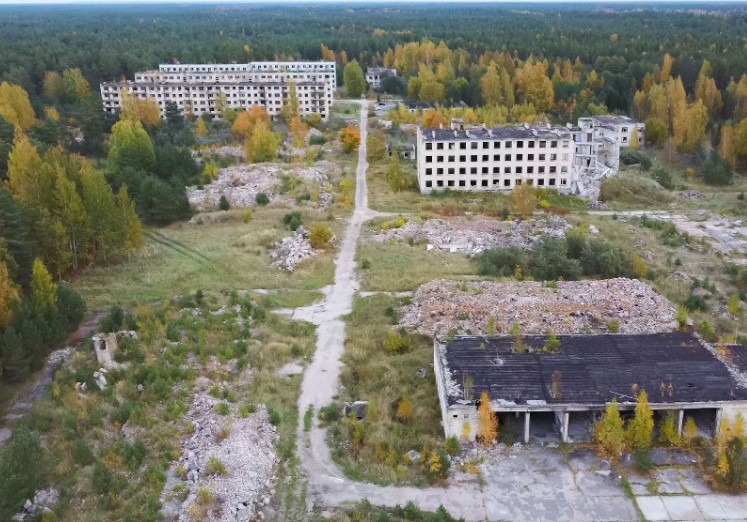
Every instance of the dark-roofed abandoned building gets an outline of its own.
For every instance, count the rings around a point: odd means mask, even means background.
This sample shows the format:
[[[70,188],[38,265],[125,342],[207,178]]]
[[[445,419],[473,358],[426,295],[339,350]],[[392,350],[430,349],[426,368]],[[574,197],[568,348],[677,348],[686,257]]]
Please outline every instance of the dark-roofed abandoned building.
[[[657,423],[671,410],[676,416],[680,433],[685,417],[692,417],[703,435],[710,436],[717,430],[722,418],[747,414],[747,390],[744,386],[744,377],[735,369],[733,374],[695,334],[679,332],[635,335],[612,334],[594,335],[558,335],[559,346],[553,350],[547,347],[548,336],[526,335],[519,339],[509,336],[483,337],[469,336],[457,337],[449,341],[437,338],[434,343],[434,365],[445,435],[474,441],[477,428],[479,399],[483,391],[488,392],[492,409],[497,414],[502,437],[511,434],[522,441],[587,440],[593,422],[614,397],[624,417],[634,410],[636,391],[646,390]],[[742,346],[733,346],[733,350],[744,351]]]

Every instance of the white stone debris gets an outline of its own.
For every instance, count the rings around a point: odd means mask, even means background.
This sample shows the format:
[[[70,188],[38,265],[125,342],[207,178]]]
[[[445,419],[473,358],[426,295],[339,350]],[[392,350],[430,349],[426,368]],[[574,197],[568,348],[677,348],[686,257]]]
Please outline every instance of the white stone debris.
[[[52,488],[36,491],[33,500],[27,499],[24,504],[22,511],[13,516],[12,520],[16,521],[33,520],[37,520],[39,516],[48,513],[51,515],[51,508],[55,506],[60,500],[60,494],[56,489]]]
[[[670,331],[676,324],[676,310],[667,300],[656,293],[645,283],[632,279],[618,279],[557,282],[554,288],[539,282],[462,282],[446,280],[435,280],[422,285],[417,291],[410,304],[400,309],[400,325],[427,336],[446,335],[451,329],[463,334],[486,335],[489,316],[493,318],[495,333],[508,333],[513,323],[518,321],[522,333],[605,333],[610,331],[610,325],[616,320],[620,333],[632,334]]]
[[[261,509],[269,503],[274,492],[272,472],[277,459],[274,445],[277,439],[276,428],[270,423],[265,405],[257,405],[257,411],[242,419],[230,412],[226,417],[214,412],[213,406],[221,401],[205,395],[197,395],[193,400],[192,408],[187,415],[192,422],[194,430],[191,436],[182,443],[182,454],[168,474],[167,483],[161,496],[164,517],[170,520],[184,521],[191,520],[188,511],[189,506],[195,501],[199,488],[206,488],[212,491],[216,505],[222,508],[211,512],[211,521],[230,522],[254,520],[262,516]],[[211,457],[218,459],[225,467],[226,474],[208,474],[207,463]],[[181,483],[186,489],[186,496],[178,499],[171,493],[174,487]],[[184,476],[180,478],[175,475],[177,465],[184,469]],[[230,433],[225,437],[226,424],[230,423]]]
[[[247,207],[256,205],[256,196],[260,193],[265,193],[271,202],[294,203],[293,199],[279,193],[279,186],[284,176],[291,176],[296,183],[302,182],[319,188],[319,208],[326,208],[332,201],[332,196],[326,188],[327,184],[340,176],[339,166],[327,161],[319,161],[310,166],[299,164],[288,165],[275,163],[245,164],[221,169],[216,179],[201,190],[196,187],[187,187],[187,194],[190,204],[201,210],[213,209],[218,205],[221,196],[225,196],[232,207]]]
[[[308,233],[306,229],[301,226],[290,236],[282,239],[274,244],[269,254],[270,258],[274,260],[270,266],[273,268],[286,270],[292,273],[301,262],[314,256],[315,252],[312,247],[308,239]]]
[[[429,219],[422,223],[410,221],[399,228],[390,228],[374,234],[371,239],[378,242],[398,241],[397,242],[413,241],[417,243],[426,242],[428,251],[435,248],[443,251],[465,253],[471,256],[492,248],[514,246],[528,248],[544,234],[561,238],[570,226],[565,219],[553,216],[542,219],[535,219],[519,221],[479,220],[472,221],[463,219],[446,220],[442,219]]]

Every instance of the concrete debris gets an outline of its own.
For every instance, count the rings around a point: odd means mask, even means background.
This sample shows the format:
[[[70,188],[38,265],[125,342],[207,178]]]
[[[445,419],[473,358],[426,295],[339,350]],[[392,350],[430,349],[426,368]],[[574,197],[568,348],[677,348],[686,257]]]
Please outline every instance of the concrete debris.
[[[676,311],[668,301],[654,292],[648,285],[635,279],[617,278],[618,279],[558,282],[557,289],[538,282],[462,282],[446,280],[435,280],[422,285],[417,291],[410,304],[400,309],[400,325],[427,336],[444,335],[453,330],[461,334],[486,335],[489,328],[496,333],[508,333],[513,323],[518,321],[522,333],[607,333],[616,320],[619,332],[628,334],[649,333],[669,331],[676,326]],[[488,318],[493,318],[492,326],[488,327]]]
[[[676,281],[684,281],[688,282],[691,281],[691,278],[687,273],[679,271],[672,271],[669,275],[669,279]]]
[[[52,488],[42,490],[37,490],[32,500],[28,499],[24,502],[23,510],[15,515],[12,520],[17,521],[32,520],[36,520],[40,514],[51,513],[51,508],[60,502],[60,494],[56,489]],[[46,519],[42,516],[42,520]]]
[[[304,227],[299,227],[292,236],[286,237],[275,243],[272,248],[269,255],[274,261],[269,265],[273,268],[286,270],[291,273],[301,262],[314,256],[315,254],[308,239],[308,233]]]
[[[242,147],[234,146],[223,146],[216,149],[212,149],[211,153],[219,156],[231,157],[236,158],[243,160],[245,157],[245,152]]]
[[[380,232],[372,236],[372,240],[381,242],[394,241],[400,242],[411,241],[428,243],[428,250],[435,248],[443,251],[465,253],[471,256],[492,248],[514,246],[528,248],[544,234],[561,238],[570,226],[565,219],[553,216],[542,219],[535,219],[520,221],[479,220],[471,221],[460,219],[449,220],[437,219],[429,219],[422,223],[410,221],[399,228],[391,228]]]
[[[196,187],[187,187],[187,193],[190,204],[200,210],[211,209],[217,206],[223,195],[233,207],[244,207],[255,206],[257,193],[265,193],[272,202],[279,202],[287,204],[295,204],[295,200],[279,193],[279,186],[285,176],[293,177],[295,183],[302,182],[313,186],[319,190],[318,208],[326,208],[332,201],[332,196],[325,186],[330,181],[339,177],[340,169],[333,163],[326,161],[319,161],[310,166],[269,163],[255,164],[244,164],[221,169],[216,179],[201,190]]]
[[[593,210],[608,210],[608,205],[604,202],[597,200],[593,200],[588,202],[588,209]]]
[[[303,366],[295,362],[291,362],[286,364],[277,370],[276,374],[280,377],[286,378],[298,375],[302,375],[304,370]]]
[[[274,445],[277,439],[276,429],[269,421],[266,406],[259,404],[255,413],[244,418],[218,415],[212,407],[220,401],[204,394],[194,397],[191,411],[187,414],[195,430],[182,445],[182,454],[168,474],[167,482],[161,497],[164,517],[171,520],[185,521],[191,520],[189,507],[196,499],[197,491],[202,488],[210,489],[221,508],[219,513],[211,512],[211,520],[226,522],[254,520],[261,516],[261,509],[268,504],[274,492],[273,483],[273,468],[277,461]],[[226,474],[210,474],[207,469],[207,463],[212,456],[225,466]],[[186,488],[187,494],[182,501],[170,492],[179,484]],[[184,471],[182,478],[176,476],[177,466]]]
[[[679,193],[679,198],[682,200],[704,200],[705,198],[704,194],[693,190],[684,191]]]
[[[105,376],[107,372],[106,368],[100,368],[99,370],[94,372],[93,375],[95,381],[100,390],[104,390],[107,386],[107,380]],[[85,391],[83,388],[81,391]]]
[[[2,444],[11,438],[12,433],[10,429],[6,428],[0,428],[0,444]]]

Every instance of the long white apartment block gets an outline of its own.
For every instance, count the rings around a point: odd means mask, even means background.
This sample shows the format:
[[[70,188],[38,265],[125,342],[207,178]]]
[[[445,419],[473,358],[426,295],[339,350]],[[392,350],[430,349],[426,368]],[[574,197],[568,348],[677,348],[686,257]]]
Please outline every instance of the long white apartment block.
[[[545,126],[501,126],[493,128],[477,127],[465,129],[459,120],[452,120],[452,129],[417,129],[417,172],[419,188],[422,193],[447,190],[464,191],[510,191],[522,184],[530,184],[540,187],[553,188],[564,192],[569,190],[574,157],[573,134],[568,128]]]
[[[215,104],[221,94],[225,96],[227,107],[238,109],[257,105],[265,107],[272,118],[277,117],[289,95],[290,84],[295,84],[301,114],[320,114],[326,122],[336,86],[336,66],[334,62],[253,62],[244,64],[161,64],[158,70],[135,73],[134,81],[119,81],[102,83],[100,87],[104,111],[114,113],[121,108],[121,90],[143,99],[151,98],[160,106],[163,117],[167,102],[173,102],[185,113],[191,113],[197,116],[207,113],[219,119],[220,113]]]

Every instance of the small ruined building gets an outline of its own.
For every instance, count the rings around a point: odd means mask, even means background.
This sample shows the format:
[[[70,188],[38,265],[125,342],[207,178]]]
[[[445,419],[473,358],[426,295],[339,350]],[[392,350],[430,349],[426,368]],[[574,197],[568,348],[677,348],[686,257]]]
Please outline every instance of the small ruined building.
[[[110,368],[115,366],[114,355],[118,349],[117,334],[112,332],[113,333],[100,333],[92,337],[94,351],[98,364],[105,368]]]
[[[155,101],[161,109],[161,116],[165,117],[166,104],[172,102],[185,113],[197,116],[209,114],[218,119],[222,118],[221,103],[230,108],[240,109],[257,105],[265,107],[273,119],[278,116],[290,94],[290,84],[295,85],[301,115],[319,114],[326,122],[336,86],[336,62],[290,62],[255,62],[239,64],[160,64],[158,70],[137,72],[134,81],[125,80],[101,83],[100,88],[104,112],[115,113],[121,108],[122,92],[130,93],[140,99],[149,99]]]
[[[562,193],[596,196],[600,179],[618,172],[620,147],[628,147],[634,130],[642,143],[644,125],[624,116],[607,115],[579,119],[577,127],[569,123],[564,127],[520,125],[489,128],[485,126],[465,125],[463,119],[453,118],[449,129],[430,129],[418,127],[416,145],[419,189],[424,193],[443,190],[478,191],[512,191],[517,185],[526,184],[555,189]]]
[[[592,424],[612,399],[616,399],[623,417],[633,414],[636,393],[646,390],[657,426],[670,410],[675,413],[681,435],[685,417],[692,417],[703,436],[713,436],[724,417],[732,419],[739,413],[747,416],[747,388],[737,382],[726,366],[703,343],[696,335],[689,333],[658,333],[635,335],[610,334],[594,335],[558,335],[559,346],[553,350],[547,347],[548,336],[529,335],[518,338],[510,336],[484,337],[466,336],[447,341],[437,338],[434,343],[434,365],[445,435],[474,441],[479,420],[478,405],[482,391],[487,391],[492,409],[498,418],[501,437],[511,433],[517,440],[541,442],[589,440]],[[743,354],[744,347],[733,345],[730,349]]]
[[[384,78],[391,77],[397,77],[397,70],[393,68],[368,67],[366,73],[366,82],[374,89],[378,89],[381,87],[381,83]]]

